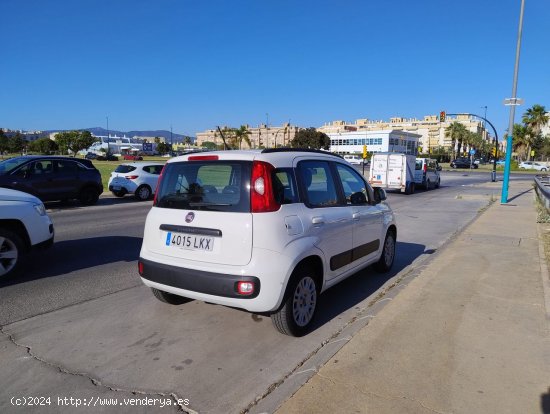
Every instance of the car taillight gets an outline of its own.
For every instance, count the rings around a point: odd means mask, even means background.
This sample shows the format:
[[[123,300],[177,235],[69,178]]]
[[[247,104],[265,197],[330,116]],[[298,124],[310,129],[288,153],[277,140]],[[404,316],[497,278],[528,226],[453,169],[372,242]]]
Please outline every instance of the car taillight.
[[[140,275],[143,275],[144,271],[144,266],[142,262],[140,260],[138,263],[138,270]]]
[[[157,198],[159,190],[161,185],[161,181],[163,176],[164,170],[166,168],[166,164],[162,169],[158,179],[157,182],[157,184],[154,196],[153,205],[154,206],[158,205],[157,204]]]
[[[244,296],[248,296],[253,294],[254,292],[254,283],[249,281],[238,281],[236,287],[237,293]]]
[[[214,161],[219,159],[220,158],[216,155],[203,155],[199,156],[190,156],[188,157],[188,161]]]
[[[424,164],[423,169],[424,172],[427,172],[427,164]]]
[[[260,161],[254,161],[252,167],[251,187],[250,191],[251,199],[251,212],[255,213],[276,211],[280,208],[280,204],[275,199],[272,180],[272,174],[274,167],[268,163]]]
[[[140,176],[135,175],[131,175],[129,176],[125,176],[126,179],[133,180],[138,178]]]

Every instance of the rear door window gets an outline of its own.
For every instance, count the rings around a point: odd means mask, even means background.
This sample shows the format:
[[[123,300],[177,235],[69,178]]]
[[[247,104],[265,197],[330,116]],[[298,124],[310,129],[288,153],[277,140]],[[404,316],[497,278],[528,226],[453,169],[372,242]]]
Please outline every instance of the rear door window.
[[[133,166],[121,164],[122,165],[117,166],[117,167],[115,170],[116,173],[128,173],[135,170],[136,168],[137,167]]]
[[[325,161],[315,161],[303,161],[298,164],[298,169],[307,206],[312,208],[321,207],[339,206],[343,204],[339,199],[335,184],[335,182],[329,162]]]
[[[297,203],[299,200],[297,189],[294,177],[293,170],[290,168],[282,168],[280,169],[276,169],[273,174],[272,180],[274,188],[274,193],[277,204],[286,204]]]
[[[158,191],[156,207],[165,208],[236,212],[250,212],[250,196],[249,192],[250,182],[251,163],[239,161],[211,161],[205,162],[194,161],[190,162],[176,162],[167,164]]]

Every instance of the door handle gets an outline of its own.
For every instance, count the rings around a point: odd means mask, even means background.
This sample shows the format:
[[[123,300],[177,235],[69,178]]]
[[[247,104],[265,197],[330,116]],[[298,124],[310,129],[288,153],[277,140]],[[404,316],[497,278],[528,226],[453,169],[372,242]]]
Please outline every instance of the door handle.
[[[325,223],[324,217],[319,217],[319,216],[317,217],[313,217],[312,220],[312,224],[316,225],[320,225]]]

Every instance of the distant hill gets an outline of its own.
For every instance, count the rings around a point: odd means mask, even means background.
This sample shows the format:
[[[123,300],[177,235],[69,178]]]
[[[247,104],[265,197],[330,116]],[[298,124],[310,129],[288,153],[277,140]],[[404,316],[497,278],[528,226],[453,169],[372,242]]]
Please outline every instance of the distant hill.
[[[163,130],[145,131],[126,131],[128,132],[114,130],[109,130],[108,132],[112,135],[132,137],[136,136],[143,137],[164,137],[167,143],[170,143],[170,131]],[[106,136],[107,134],[107,130],[103,128],[99,127],[95,127],[91,128],[83,128],[79,130],[88,131],[97,136]],[[186,137],[186,135],[172,133],[172,139],[174,143],[181,143]],[[59,132],[63,130],[53,130],[51,131],[43,131],[48,133],[53,132]],[[190,137],[193,142],[195,141],[194,137]]]

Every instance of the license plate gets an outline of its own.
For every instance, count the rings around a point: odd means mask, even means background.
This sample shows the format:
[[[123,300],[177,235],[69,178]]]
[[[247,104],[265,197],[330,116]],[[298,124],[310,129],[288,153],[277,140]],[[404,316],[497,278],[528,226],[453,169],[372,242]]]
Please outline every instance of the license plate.
[[[214,238],[206,236],[185,234],[181,233],[167,232],[165,242],[166,246],[176,247],[182,249],[198,251],[213,251]]]

